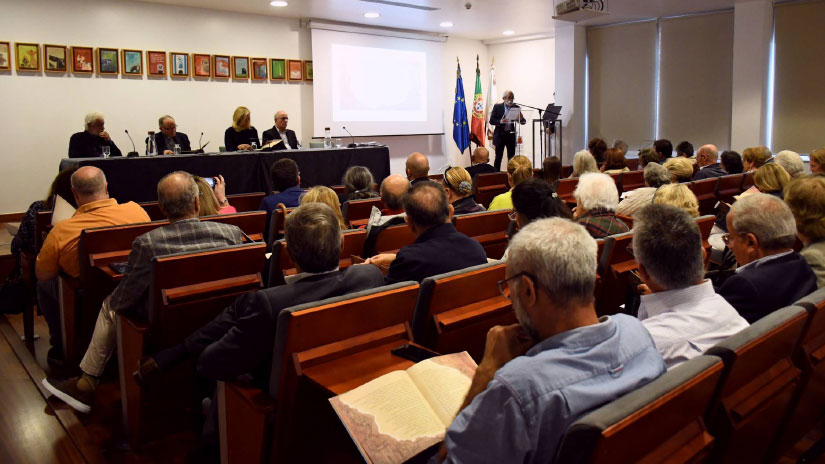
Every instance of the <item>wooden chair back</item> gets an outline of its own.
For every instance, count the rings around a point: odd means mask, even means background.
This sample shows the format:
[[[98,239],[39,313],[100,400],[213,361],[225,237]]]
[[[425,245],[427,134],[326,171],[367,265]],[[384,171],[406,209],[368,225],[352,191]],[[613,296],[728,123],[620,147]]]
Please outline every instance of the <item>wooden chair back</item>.
[[[699,207],[699,212],[704,215],[713,214],[715,210],[715,205],[717,201],[716,194],[716,189],[719,182],[718,176],[713,178],[705,179],[694,181],[687,184],[689,189],[693,192],[697,199]]]
[[[227,199],[232,206],[239,212],[259,211],[260,209],[261,202],[266,195],[266,192],[252,192],[254,193],[231,194],[226,196]]]
[[[51,228],[52,210],[45,210],[43,211],[38,211],[36,215],[35,224],[35,255],[39,254],[46,236]]]
[[[625,160],[625,164],[631,172],[632,171],[636,171],[639,169],[640,159],[638,158],[626,158]]]
[[[334,185],[330,187],[337,195],[342,196],[340,195],[345,195],[347,191],[345,186],[343,185]]]
[[[265,211],[251,211],[249,212],[241,212],[234,214],[217,215],[201,217],[200,221],[211,221],[234,225],[238,227],[254,241],[264,241],[264,235],[266,223],[266,215]]]
[[[602,279],[601,288],[596,299],[596,307],[598,315],[608,315],[620,312],[620,306],[626,302],[626,293],[630,285],[628,273],[636,269],[637,265],[634,257],[629,249],[632,243],[633,231],[605,237],[605,247],[601,257],[599,267],[602,271],[600,275]]]
[[[506,172],[497,172],[499,173],[477,174],[474,179],[473,193],[476,201],[487,208],[494,197],[509,190],[508,176]]]
[[[289,254],[284,240],[278,240],[273,244],[269,272],[267,287],[277,286],[285,283],[285,277],[299,273],[294,262]],[[352,230],[343,232],[343,238],[339,261],[339,269],[344,269],[352,265],[352,256],[360,256],[363,248],[366,235],[366,231],[362,230]]]
[[[645,186],[644,171],[638,171],[631,168],[631,171],[623,173],[621,179],[621,192],[628,192]]]
[[[562,178],[558,180],[556,187],[556,192],[559,197],[564,201],[568,203],[575,203],[574,193],[578,183],[579,178]]]
[[[148,202],[142,202],[138,203],[146,212],[149,217],[152,221],[166,220],[166,216],[161,210],[157,201],[152,201]]]
[[[359,221],[365,223],[369,218],[373,207],[379,208],[379,210],[384,208],[383,201],[379,198],[369,198],[369,199],[345,201],[342,206],[342,210],[345,223],[350,227],[356,226]]]
[[[270,222],[267,229],[267,244],[269,249],[271,249],[273,242],[284,237],[284,229],[286,216],[296,208],[286,208],[283,203],[278,203],[270,216]]]
[[[453,221],[455,226],[458,231],[476,240],[483,246],[488,258],[495,259],[500,259],[507,247],[509,239],[507,232],[511,222],[508,215],[510,211],[504,210],[499,210],[454,216]]]
[[[741,193],[747,190],[754,185],[754,171],[745,173],[744,172],[742,184],[740,189]]]
[[[733,174],[720,177],[719,182],[716,187],[716,196],[718,201],[732,204],[734,200],[734,195],[737,195],[742,192],[742,186],[744,175],[742,174]]]
[[[572,174],[573,170],[573,165],[568,165],[570,166],[562,166],[561,172],[560,174],[560,178],[567,178]]]
[[[622,183],[621,181],[623,173],[615,173],[613,174],[609,174],[609,175],[614,182],[615,183],[618,194],[621,195],[622,193]]]
[[[392,253],[396,252],[401,248],[414,242],[415,238],[410,228],[405,223],[400,225],[392,226],[385,229],[379,234],[375,242],[375,253]]]

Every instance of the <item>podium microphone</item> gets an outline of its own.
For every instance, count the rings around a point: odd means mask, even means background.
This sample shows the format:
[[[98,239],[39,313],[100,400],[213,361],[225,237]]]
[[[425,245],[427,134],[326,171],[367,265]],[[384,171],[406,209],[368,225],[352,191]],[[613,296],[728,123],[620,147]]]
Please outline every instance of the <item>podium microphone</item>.
[[[124,131],[129,138],[133,146],[133,151],[128,153],[126,157],[135,157],[139,156],[138,152],[137,152],[135,147],[134,142],[129,133],[128,130],[124,130]]]
[[[202,141],[202,137],[204,134],[204,132],[201,132],[199,140],[199,149],[201,149],[203,148]]]
[[[349,134],[352,140],[352,144],[351,142],[348,146],[348,148],[355,148],[357,147],[357,143],[356,145],[354,137],[347,129],[346,126],[342,126],[345,131]]]

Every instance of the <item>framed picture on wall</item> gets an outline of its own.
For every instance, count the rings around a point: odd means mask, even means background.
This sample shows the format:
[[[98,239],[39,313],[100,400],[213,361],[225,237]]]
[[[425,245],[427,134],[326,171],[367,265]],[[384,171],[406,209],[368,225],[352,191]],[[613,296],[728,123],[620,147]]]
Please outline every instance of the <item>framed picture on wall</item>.
[[[143,52],[140,50],[122,49],[122,73],[125,75],[143,75]]]
[[[167,72],[166,51],[147,51],[147,74],[154,76],[166,76]]]
[[[10,70],[11,59],[10,46],[10,42],[0,42],[0,70]]]
[[[293,81],[299,81],[303,80],[303,65],[301,60],[287,60],[288,80]]]
[[[67,72],[67,62],[68,52],[66,46],[58,45],[44,44],[43,48],[44,60],[44,69],[46,72],[61,73]]]
[[[286,78],[286,59],[270,59],[270,80],[282,80]]]
[[[213,76],[216,78],[229,78],[231,70],[230,67],[230,60],[229,56],[219,55],[213,55]]]
[[[232,59],[233,79],[249,79],[249,57],[237,57],[233,56]]]
[[[198,77],[211,77],[211,59],[210,55],[206,54],[192,54],[193,72],[193,76]]]
[[[313,62],[310,60],[306,61],[304,61],[304,80],[308,81],[312,81],[313,79]]]
[[[118,49],[106,48],[99,47],[97,50],[97,65],[99,74],[116,74],[119,72]]]
[[[252,80],[267,80],[267,58],[251,58],[250,63],[252,71]]]
[[[40,71],[41,67],[40,50],[39,44],[33,43],[15,43],[16,70],[21,71]]]
[[[94,70],[94,62],[93,49],[90,47],[83,47],[71,46],[72,70],[73,73],[92,73]]]
[[[189,55],[185,53],[170,52],[171,77],[184,78],[188,77],[190,72],[189,65]]]

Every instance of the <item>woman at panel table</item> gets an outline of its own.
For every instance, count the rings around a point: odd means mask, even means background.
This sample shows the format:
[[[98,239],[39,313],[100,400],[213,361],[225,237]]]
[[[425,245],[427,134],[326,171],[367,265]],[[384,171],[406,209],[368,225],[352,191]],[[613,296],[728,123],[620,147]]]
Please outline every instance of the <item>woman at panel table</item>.
[[[199,189],[199,206],[200,204],[199,217],[221,214],[231,214],[237,212],[236,208],[230,205],[226,197],[225,190],[226,184],[221,174],[214,178],[214,187],[210,186],[208,182],[203,178],[196,176],[194,177]]]
[[[225,147],[227,151],[248,150],[252,148],[252,143],[258,144],[259,140],[256,128],[251,126],[251,114],[248,108],[241,106],[235,110],[233,117],[233,124],[225,132]]]

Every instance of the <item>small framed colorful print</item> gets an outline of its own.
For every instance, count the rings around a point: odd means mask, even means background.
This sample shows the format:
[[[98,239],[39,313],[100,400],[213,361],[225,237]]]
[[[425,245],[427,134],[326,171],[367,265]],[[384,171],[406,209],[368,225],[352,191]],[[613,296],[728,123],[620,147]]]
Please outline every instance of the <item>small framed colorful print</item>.
[[[151,76],[166,76],[167,72],[166,53],[165,51],[147,51],[147,74]]]
[[[41,71],[40,49],[39,44],[33,43],[15,43],[16,69],[19,71]]]
[[[251,58],[250,63],[252,71],[252,80],[267,80],[267,58]]]
[[[67,58],[68,54],[66,46],[58,45],[44,44],[43,48],[44,56],[44,69],[46,72],[61,73],[67,72]]]
[[[299,81],[303,80],[303,66],[301,60],[287,60],[288,80],[293,81]]]
[[[11,59],[10,46],[10,42],[0,42],[0,70],[10,70]]]
[[[313,63],[310,59],[309,61],[304,61],[304,80],[308,81],[312,81],[313,79]]]
[[[249,79],[249,57],[237,57],[233,56],[232,59],[233,79]]]
[[[270,59],[270,80],[282,80],[286,78],[286,59]]]
[[[125,75],[143,75],[143,52],[140,50],[122,49],[122,73]]]
[[[185,53],[170,52],[170,59],[171,73],[172,77],[183,78],[188,77],[190,72],[189,67],[189,55]]]
[[[218,78],[230,78],[230,60],[229,56],[221,55],[213,55],[213,77]]]
[[[99,47],[97,50],[97,65],[99,74],[116,74],[119,72],[118,49],[104,48]]]
[[[72,68],[72,73],[93,73],[94,69],[94,64],[93,49],[90,47],[79,47],[71,46]]]
[[[192,54],[193,70],[193,75],[196,77],[211,77],[211,59],[210,55],[206,54]]]

